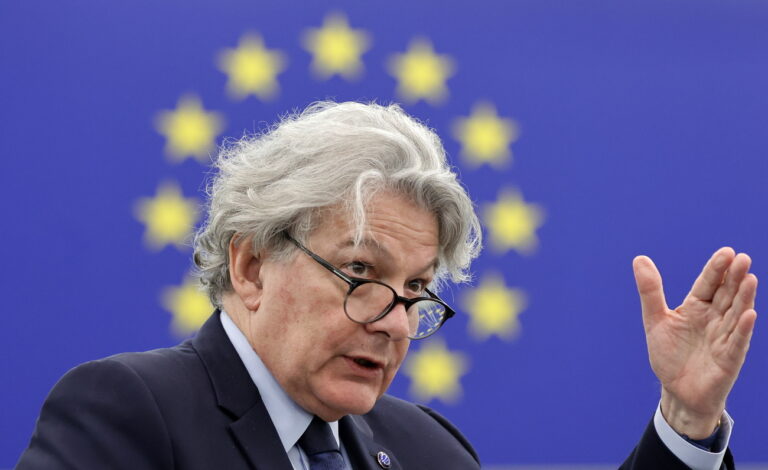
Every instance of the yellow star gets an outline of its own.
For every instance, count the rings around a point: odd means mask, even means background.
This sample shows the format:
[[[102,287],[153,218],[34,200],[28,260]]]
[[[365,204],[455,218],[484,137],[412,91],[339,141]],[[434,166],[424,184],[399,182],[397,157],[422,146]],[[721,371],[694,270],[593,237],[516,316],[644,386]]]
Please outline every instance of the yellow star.
[[[404,101],[413,102],[423,99],[433,104],[437,104],[445,98],[448,92],[445,82],[454,72],[455,67],[452,59],[446,55],[436,55],[431,44],[427,39],[415,39],[409,45],[407,52],[403,54],[396,54],[390,58],[389,65],[390,72],[398,81],[397,92]]]
[[[503,339],[510,339],[518,333],[520,327],[518,317],[526,305],[526,296],[521,290],[506,287],[502,278],[498,275],[491,274],[486,276],[478,287],[469,291],[464,300],[465,309],[471,316],[470,328],[478,339],[485,339],[494,334]]]
[[[484,213],[484,220],[490,232],[492,243],[497,250],[504,251],[512,249],[525,254],[532,252],[538,246],[538,240],[535,232],[543,223],[543,210],[534,204],[526,204],[519,193],[513,189],[502,192],[496,203],[486,207]]]
[[[173,183],[164,183],[158,188],[157,195],[153,198],[142,198],[137,202],[135,211],[138,219],[146,224],[145,241],[150,248],[160,249],[171,243],[180,248],[191,234],[198,217],[198,203],[194,198],[186,199],[182,197],[179,187]]]
[[[195,156],[200,162],[205,162],[209,154],[215,147],[215,138],[223,129],[223,120],[217,112],[205,112],[199,99],[192,95],[181,97],[174,111],[161,111],[156,117],[156,129],[167,138],[165,151],[172,159],[180,161],[189,156]]]
[[[224,50],[219,56],[219,68],[228,75],[227,90],[235,98],[242,99],[252,94],[263,100],[269,99],[275,96],[279,90],[279,86],[276,80],[276,76],[285,69],[286,58],[280,51],[266,49],[262,38],[257,34],[246,34],[241,38],[237,48]]]
[[[494,166],[501,167],[508,161],[511,154],[508,146],[518,138],[519,133],[517,124],[513,120],[499,117],[494,106],[488,103],[479,103],[473,107],[472,114],[467,118],[457,119],[454,128],[454,135],[462,144],[461,154],[471,163],[477,164],[488,163]]]
[[[187,278],[180,286],[168,287],[164,289],[162,296],[162,303],[165,308],[173,314],[173,327],[174,331],[181,335],[186,335],[195,331],[201,326],[211,314],[214,309],[208,297],[200,288],[199,284],[195,281]]]
[[[313,56],[311,67],[314,74],[320,78],[325,79],[329,78],[335,74],[340,74],[349,80],[359,76],[363,68],[363,64],[360,58],[363,53],[368,50],[370,41],[368,34],[361,30],[350,29],[346,17],[338,12],[325,17],[322,28],[309,28],[304,36],[304,46]]]
[[[461,395],[461,387],[458,379],[467,371],[467,361],[463,354],[448,351],[443,342],[435,339],[423,344],[418,351],[411,353],[405,367],[405,372],[412,380],[410,391],[412,395],[423,401],[428,401],[434,398],[438,398],[447,403],[455,402]]]

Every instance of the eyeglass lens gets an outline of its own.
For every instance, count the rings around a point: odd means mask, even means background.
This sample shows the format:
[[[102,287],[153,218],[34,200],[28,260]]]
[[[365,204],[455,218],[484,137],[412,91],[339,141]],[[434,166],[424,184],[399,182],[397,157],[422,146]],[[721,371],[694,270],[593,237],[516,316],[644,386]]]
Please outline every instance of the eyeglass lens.
[[[350,319],[357,322],[364,323],[372,322],[388,309],[396,300],[396,295],[389,287],[374,282],[370,282],[358,286],[347,295],[344,306],[346,312]],[[407,310],[407,316],[409,324],[409,336],[414,339],[420,338],[430,334],[441,325],[445,312],[445,307],[439,303],[425,299],[412,304]]]

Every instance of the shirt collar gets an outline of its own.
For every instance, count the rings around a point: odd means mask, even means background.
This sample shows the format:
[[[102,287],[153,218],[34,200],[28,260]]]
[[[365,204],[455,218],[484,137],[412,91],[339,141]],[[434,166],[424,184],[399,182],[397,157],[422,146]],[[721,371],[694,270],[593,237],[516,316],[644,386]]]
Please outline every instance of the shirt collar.
[[[234,347],[257,388],[285,450],[287,452],[294,447],[309,425],[314,416],[302,408],[292,400],[279,384],[252,347],[245,336],[226,312],[222,310],[220,317],[221,323],[230,341]],[[338,420],[329,423],[336,442],[339,443]]]

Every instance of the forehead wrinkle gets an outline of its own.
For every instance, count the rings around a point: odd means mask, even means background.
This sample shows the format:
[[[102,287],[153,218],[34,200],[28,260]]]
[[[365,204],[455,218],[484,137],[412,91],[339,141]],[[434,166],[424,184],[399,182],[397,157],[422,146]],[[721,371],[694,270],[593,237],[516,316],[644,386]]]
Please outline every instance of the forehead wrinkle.
[[[371,248],[383,255],[392,258],[391,254],[387,248],[375,239],[366,237],[362,239],[358,244],[352,239],[347,239],[337,244],[337,249],[349,248],[350,247],[364,246],[368,248]],[[431,269],[433,273],[437,271],[439,263],[439,258],[436,256],[426,263],[423,267],[415,269],[414,272],[419,273],[423,273]]]

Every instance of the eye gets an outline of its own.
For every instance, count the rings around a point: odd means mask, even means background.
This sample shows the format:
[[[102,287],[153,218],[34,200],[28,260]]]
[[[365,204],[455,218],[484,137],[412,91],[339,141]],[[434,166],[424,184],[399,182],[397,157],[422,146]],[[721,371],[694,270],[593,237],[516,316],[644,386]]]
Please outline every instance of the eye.
[[[413,293],[417,296],[424,296],[428,283],[424,280],[420,279],[416,279],[408,282],[407,287],[409,291]]]
[[[343,266],[343,269],[351,275],[357,277],[363,278],[367,278],[371,277],[373,266],[364,262],[360,261],[353,261]]]

